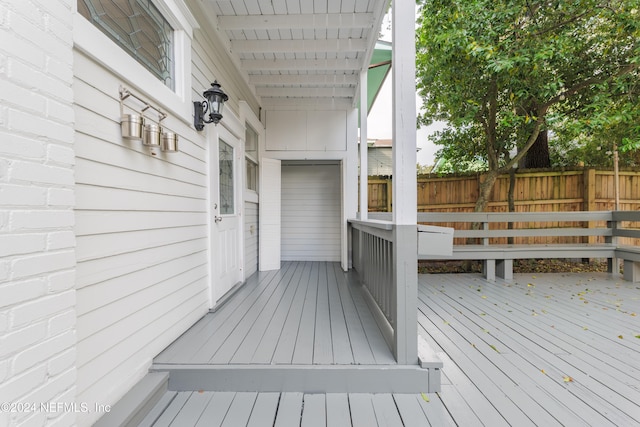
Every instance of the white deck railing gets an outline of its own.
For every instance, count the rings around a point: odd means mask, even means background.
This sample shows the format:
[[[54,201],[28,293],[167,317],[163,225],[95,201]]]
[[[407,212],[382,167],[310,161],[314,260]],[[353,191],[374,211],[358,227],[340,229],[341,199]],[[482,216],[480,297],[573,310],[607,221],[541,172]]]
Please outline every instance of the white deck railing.
[[[364,290],[364,294],[378,324],[398,363],[408,364],[417,363],[417,255],[415,249],[403,243],[413,240],[415,246],[417,232],[415,227],[398,226],[390,222],[351,220],[353,259],[353,267],[359,274]]]
[[[395,329],[395,308],[395,293],[393,287],[393,247],[394,241],[393,224],[371,221],[351,221],[353,232],[353,266],[358,273],[363,284],[391,326]]]

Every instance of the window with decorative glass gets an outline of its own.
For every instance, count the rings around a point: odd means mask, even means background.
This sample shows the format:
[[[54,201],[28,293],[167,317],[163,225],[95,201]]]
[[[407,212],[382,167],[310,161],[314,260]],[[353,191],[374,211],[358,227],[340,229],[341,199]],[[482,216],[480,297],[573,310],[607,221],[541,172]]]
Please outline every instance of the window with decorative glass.
[[[174,60],[174,30],[151,0],[77,0],[78,12],[110,38],[172,90],[175,89]]]
[[[258,152],[258,133],[247,123],[245,123],[245,144],[246,166],[246,188],[249,190],[258,191],[258,166],[257,162]]]
[[[257,159],[258,143],[258,135],[256,131],[247,123],[245,125],[245,154],[248,155],[254,159]]]
[[[258,192],[258,167],[257,163],[246,157],[246,189]]]

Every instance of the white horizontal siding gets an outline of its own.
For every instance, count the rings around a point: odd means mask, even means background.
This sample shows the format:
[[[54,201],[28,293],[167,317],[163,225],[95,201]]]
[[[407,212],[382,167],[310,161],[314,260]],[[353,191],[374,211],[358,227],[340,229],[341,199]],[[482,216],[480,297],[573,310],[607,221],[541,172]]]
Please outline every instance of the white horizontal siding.
[[[206,147],[190,125],[170,115],[162,124],[180,135],[180,152],[151,157],[140,142],[123,140],[120,133],[118,87],[125,84],[81,53],[75,52],[74,82],[76,125],[76,218],[75,231],[77,238],[77,348],[78,368],[77,391],[79,402],[114,404],[148,369],[153,358],[206,312],[208,305],[208,227],[207,210],[208,178]],[[81,414],[80,424],[90,424],[96,416]]]
[[[244,208],[244,233],[245,239],[244,243],[245,269],[245,278],[249,277],[257,271],[258,267],[258,236],[259,232],[258,225],[258,204],[256,203],[245,201]]]
[[[340,261],[341,221],[341,206],[340,167],[336,165],[282,165],[282,238],[281,243],[283,260],[330,261]]]

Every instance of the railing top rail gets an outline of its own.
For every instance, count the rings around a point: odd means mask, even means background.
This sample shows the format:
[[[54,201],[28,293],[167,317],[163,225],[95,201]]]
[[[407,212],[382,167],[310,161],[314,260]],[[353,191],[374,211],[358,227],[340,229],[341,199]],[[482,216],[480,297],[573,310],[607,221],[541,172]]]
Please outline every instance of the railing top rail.
[[[355,227],[359,229],[363,226],[375,228],[383,230],[393,230],[394,224],[388,221],[380,220],[374,220],[372,219],[370,220],[350,219],[347,221]]]
[[[593,211],[589,212],[581,211],[573,212],[472,212],[440,212],[418,213],[418,222],[487,222],[491,223],[496,222],[547,222],[570,221],[611,221],[613,217],[611,211]],[[640,214],[635,218],[640,221]]]

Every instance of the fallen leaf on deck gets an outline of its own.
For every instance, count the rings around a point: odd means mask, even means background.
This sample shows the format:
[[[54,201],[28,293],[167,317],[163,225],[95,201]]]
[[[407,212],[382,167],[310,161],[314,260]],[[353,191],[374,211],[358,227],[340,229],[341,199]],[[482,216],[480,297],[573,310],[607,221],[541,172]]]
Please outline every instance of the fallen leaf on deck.
[[[637,335],[634,337],[640,339],[640,335]]]
[[[532,276],[533,279],[537,278],[535,277],[537,276]]]
[[[545,370],[543,369],[541,369],[541,373],[545,374],[546,375],[547,374]]]
[[[428,396],[424,393],[421,393],[421,395],[422,399],[426,402],[430,402],[430,400]]]
[[[493,345],[489,345],[492,349],[498,353],[500,353],[500,351]]]
[[[449,322],[448,321],[444,321],[445,326],[446,325],[449,325]]]
[[[573,378],[569,376],[564,376],[563,379],[564,382],[573,382]]]
[[[528,283],[527,286],[530,287],[535,287],[535,285],[531,283]]]
[[[583,326],[583,330],[587,330],[589,329],[585,326],[584,328]]]
[[[635,317],[636,316],[638,315],[635,313],[631,313],[630,315]]]
[[[483,299],[487,299],[487,296],[483,295],[482,297]]]
[[[619,339],[623,339],[623,335],[619,335],[618,337]]]

